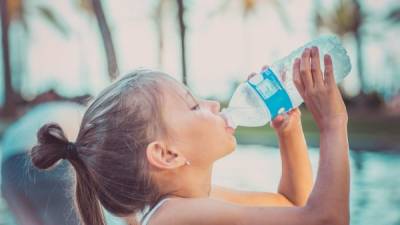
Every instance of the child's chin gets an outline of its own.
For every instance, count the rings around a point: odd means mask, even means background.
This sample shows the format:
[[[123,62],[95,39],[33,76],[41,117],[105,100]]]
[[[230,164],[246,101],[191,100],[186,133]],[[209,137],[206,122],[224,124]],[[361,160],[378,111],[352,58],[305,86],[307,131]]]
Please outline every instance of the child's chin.
[[[228,148],[229,149],[229,153],[227,154],[229,154],[235,151],[235,150],[237,146],[237,141],[235,137],[236,136],[232,136],[231,142]]]

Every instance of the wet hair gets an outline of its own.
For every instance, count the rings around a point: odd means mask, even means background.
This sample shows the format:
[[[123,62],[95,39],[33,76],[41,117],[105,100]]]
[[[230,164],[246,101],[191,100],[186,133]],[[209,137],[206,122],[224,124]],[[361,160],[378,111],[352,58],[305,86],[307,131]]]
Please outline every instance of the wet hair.
[[[169,77],[165,74],[155,71],[141,69],[124,76],[102,91],[96,99],[90,104],[83,117],[77,138],[75,143],[69,142],[60,126],[54,123],[49,123],[41,127],[37,134],[38,144],[30,151],[32,163],[39,169],[51,169],[62,159],[66,159],[72,164],[74,181],[73,191],[75,192],[74,200],[82,222],[86,225],[106,225],[101,205],[113,214],[119,216],[129,216],[141,211],[147,206],[153,206],[162,197],[160,191],[151,176],[145,149],[155,139],[165,134],[165,129],[161,114],[162,92],[160,83]]]

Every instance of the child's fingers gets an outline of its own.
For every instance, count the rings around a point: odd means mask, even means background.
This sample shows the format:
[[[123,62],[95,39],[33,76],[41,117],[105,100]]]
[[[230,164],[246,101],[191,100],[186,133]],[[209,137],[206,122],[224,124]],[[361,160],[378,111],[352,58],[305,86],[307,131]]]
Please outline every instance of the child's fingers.
[[[304,86],[302,80],[300,76],[300,59],[298,58],[296,58],[293,64],[293,70],[292,68],[293,74],[293,80],[296,87],[302,97],[303,97],[304,90]]]
[[[263,71],[268,69],[269,67],[269,65],[264,65],[261,70],[262,73]]]
[[[249,75],[248,74],[247,80],[249,80],[256,75],[258,74],[254,72],[252,73]]]
[[[301,57],[300,68],[300,76],[305,89],[306,90],[312,89],[313,88],[313,84],[312,77],[310,69],[310,50],[307,48],[306,48],[303,53]]]
[[[323,75],[321,71],[320,63],[320,59],[319,52],[317,47],[313,47],[311,51],[311,70],[312,76],[314,83],[314,87],[319,87],[323,86]]]
[[[336,85],[335,78],[333,72],[333,67],[332,60],[330,56],[331,55],[325,55],[324,58],[324,62],[325,68],[324,73],[325,81],[324,81],[326,85]]]

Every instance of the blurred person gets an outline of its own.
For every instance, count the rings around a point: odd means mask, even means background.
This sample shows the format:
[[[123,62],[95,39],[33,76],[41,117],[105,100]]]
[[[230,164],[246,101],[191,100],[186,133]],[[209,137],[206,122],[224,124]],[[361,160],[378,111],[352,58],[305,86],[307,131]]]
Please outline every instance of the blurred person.
[[[234,131],[219,114],[220,106],[218,102],[196,98],[185,86],[166,74],[158,71],[141,69],[124,76],[101,92],[85,112],[76,140],[68,139],[63,125],[55,123],[45,124],[38,132],[38,144],[31,150],[32,164],[41,169],[48,169],[61,162],[68,161],[74,169],[75,178],[74,187],[76,204],[82,223],[86,225],[106,225],[102,211],[103,207],[114,215],[140,220],[142,225],[231,225],[306,224],[310,225],[331,224],[349,225],[349,167],[348,163],[347,112],[333,75],[333,68],[330,56],[324,57],[325,71],[321,71],[318,48],[307,48],[293,65],[294,79],[297,88],[320,130],[320,164],[314,188],[304,135],[302,129],[299,109],[292,110],[286,117],[280,115],[271,122],[279,140],[282,162],[282,176],[277,193],[240,191],[218,186],[211,185],[212,168],[215,161],[233,152],[236,146]]]
[[[2,160],[1,167],[2,177],[1,187],[2,195],[15,218],[17,223],[21,225],[52,225],[57,224],[64,225],[74,225],[79,224],[79,220],[73,208],[73,202],[69,190],[71,185],[70,178],[68,171],[70,166],[65,162],[60,162],[60,166],[49,172],[41,171],[32,166],[31,161],[27,152],[37,143],[36,132],[41,126],[49,122],[56,122],[62,125],[65,129],[65,134],[74,141],[76,137],[85,107],[77,103],[62,101],[53,101],[35,106],[15,122],[6,129],[2,141]]]
[[[83,114],[86,108],[84,105],[73,102],[62,100],[53,92],[49,92],[40,96],[34,100],[37,105],[32,108],[28,112],[9,127],[5,132],[2,141],[2,180],[1,185],[2,195],[6,201],[18,224],[23,225],[27,224],[32,225],[41,224],[39,225],[55,224],[78,225],[80,223],[73,205],[70,188],[72,184],[71,179],[70,166],[65,162],[60,162],[60,164],[55,170],[48,172],[41,171],[32,166],[28,151],[33,147],[37,141],[36,133],[42,125],[51,122],[56,122],[63,125],[67,136],[74,140],[77,135]],[[112,218],[109,214],[105,214],[110,224],[126,224],[119,220]]]

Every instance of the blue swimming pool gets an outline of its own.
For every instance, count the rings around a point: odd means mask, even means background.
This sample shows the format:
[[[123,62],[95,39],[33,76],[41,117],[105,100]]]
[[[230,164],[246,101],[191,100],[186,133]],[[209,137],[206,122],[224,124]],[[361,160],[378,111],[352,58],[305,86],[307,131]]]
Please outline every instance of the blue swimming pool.
[[[369,152],[362,152],[350,151],[351,167],[351,225],[400,225],[400,154]],[[281,164],[279,151],[275,148],[260,146],[239,146],[236,152],[218,162],[215,168],[215,175],[213,179],[215,183],[222,184],[247,190],[272,191],[276,191],[281,171]],[[315,179],[318,163],[318,149],[310,149],[310,155]]]
[[[365,152],[360,152],[350,151],[351,165],[351,225],[400,225],[400,154]],[[214,169],[213,183],[245,190],[264,191],[276,191],[280,176],[281,170],[281,164],[279,152],[276,148],[252,145],[240,145],[234,153],[216,162]],[[13,220],[4,203],[0,203],[0,225],[14,225]],[[318,149],[310,149],[310,156],[315,176],[318,163]],[[112,224],[118,224],[117,220]]]

